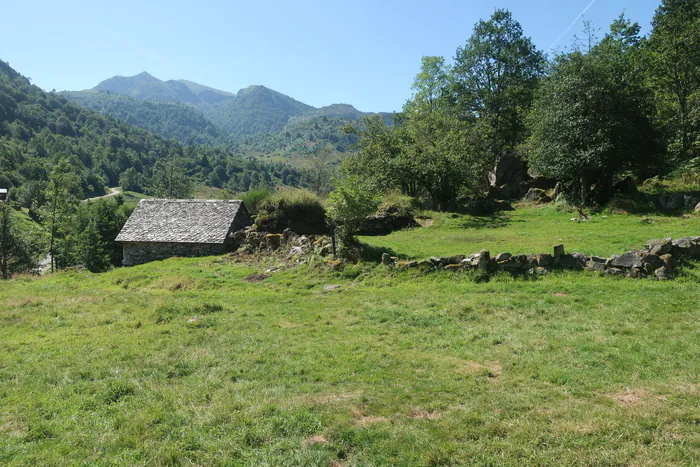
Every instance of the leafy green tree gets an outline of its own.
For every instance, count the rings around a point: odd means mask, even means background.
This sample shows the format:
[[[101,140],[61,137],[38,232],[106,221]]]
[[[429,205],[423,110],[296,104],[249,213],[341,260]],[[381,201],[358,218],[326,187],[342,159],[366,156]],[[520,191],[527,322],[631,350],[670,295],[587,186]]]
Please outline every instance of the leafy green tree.
[[[94,218],[89,220],[84,229],[79,232],[77,241],[78,257],[79,262],[84,265],[87,269],[93,272],[98,272],[107,269],[109,265],[109,256],[106,250],[106,246]]]
[[[46,196],[47,201],[42,214],[42,222],[49,232],[49,254],[51,258],[51,268],[53,273],[58,267],[59,263],[67,264],[70,256],[69,249],[71,232],[70,227],[78,200],[74,197],[75,185],[68,165],[64,159],[55,166],[49,179]],[[61,259],[67,260],[63,263]]]
[[[152,193],[156,196],[166,198],[188,198],[192,196],[193,192],[193,184],[187,173],[183,158],[178,154],[174,152],[167,159],[158,161],[155,165],[151,189]]]
[[[491,164],[490,160],[483,156],[484,146],[479,144],[480,135],[478,122],[462,119],[451,103],[449,97],[449,69],[441,57],[424,57],[420,71],[413,84],[414,94],[394,120],[395,126],[389,127],[380,116],[365,119],[363,127],[358,130],[360,137],[360,153],[346,158],[342,167],[345,173],[360,176],[373,183],[381,192],[396,189],[409,196],[424,196],[437,208],[444,210],[454,208],[461,197],[474,194],[482,188]]]
[[[127,191],[131,191],[141,193],[144,191],[144,180],[143,175],[137,172],[135,168],[131,167],[123,171],[119,178],[119,183],[123,190]]]
[[[648,43],[650,55],[649,66],[651,80],[657,97],[658,117],[669,135],[670,150],[681,162],[700,155],[700,0],[663,0],[657,10],[652,23],[653,27]]]
[[[357,234],[362,223],[367,217],[375,212],[381,200],[381,193],[377,190],[375,185],[367,180],[355,175],[350,175],[337,182],[334,190],[330,193],[326,210],[328,218],[335,227],[342,246],[341,255],[348,256],[352,250],[356,248],[358,244]]]
[[[482,136],[487,139],[488,156],[495,162],[505,151],[514,149],[527,137],[526,116],[545,63],[543,55],[523,32],[522,27],[507,10],[498,9],[487,22],[482,20],[475,25],[472,35],[464,46],[457,49],[452,75],[453,87],[452,97],[463,119],[478,119],[482,121]]]
[[[15,220],[9,203],[0,201],[0,278],[7,279],[14,273],[23,272],[36,268],[36,252],[32,243],[30,233],[24,229],[21,229],[19,225]]]
[[[535,101],[531,118],[532,131],[530,163],[537,172],[561,181],[568,199],[585,205],[593,201],[603,202],[609,199],[615,176],[626,171],[643,172],[657,150],[647,104],[651,99],[641,80],[643,76],[637,68],[640,46],[639,27],[622,17],[611,26],[611,32],[587,54],[579,50],[557,57],[551,75],[544,80]]]

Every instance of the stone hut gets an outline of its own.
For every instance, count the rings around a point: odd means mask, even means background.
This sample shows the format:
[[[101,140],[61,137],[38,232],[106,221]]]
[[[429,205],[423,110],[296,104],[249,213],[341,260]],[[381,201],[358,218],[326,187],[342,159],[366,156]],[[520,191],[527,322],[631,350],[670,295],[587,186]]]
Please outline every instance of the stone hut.
[[[123,246],[123,266],[129,266],[172,257],[221,255],[235,248],[232,233],[251,224],[251,217],[241,200],[187,200],[165,199],[142,199],[115,240]]]

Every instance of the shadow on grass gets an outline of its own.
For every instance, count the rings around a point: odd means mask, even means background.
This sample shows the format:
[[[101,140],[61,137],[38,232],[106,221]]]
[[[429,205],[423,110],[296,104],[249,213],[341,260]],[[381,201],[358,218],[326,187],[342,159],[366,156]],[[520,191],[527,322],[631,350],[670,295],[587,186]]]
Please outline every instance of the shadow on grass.
[[[466,229],[502,228],[507,226],[513,221],[509,216],[501,214],[495,214],[490,216],[472,216],[468,218],[463,222],[462,227]]]
[[[608,203],[605,207],[609,209],[618,209],[632,214],[649,215],[679,216],[684,214],[693,209],[683,206],[685,200],[681,199],[676,202],[680,207],[673,209],[663,208],[659,200],[661,195],[647,195],[640,193],[636,195],[617,195],[612,199]],[[700,193],[691,192],[682,194],[678,193],[675,195],[680,196],[687,195],[700,197]]]
[[[391,256],[398,257],[404,257],[396,253],[393,249],[389,247],[370,245],[371,244],[361,243],[360,254],[360,259],[364,261],[373,262],[380,262],[383,254],[386,253]]]

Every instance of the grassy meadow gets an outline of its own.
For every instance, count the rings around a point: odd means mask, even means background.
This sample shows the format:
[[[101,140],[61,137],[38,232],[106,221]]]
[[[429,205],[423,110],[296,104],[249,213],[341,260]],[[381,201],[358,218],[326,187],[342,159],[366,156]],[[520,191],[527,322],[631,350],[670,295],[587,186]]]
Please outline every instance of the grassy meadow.
[[[396,271],[365,262],[335,272],[320,262],[294,267],[274,256],[174,259],[98,274],[72,270],[45,277],[21,277],[0,284],[0,465],[466,465],[697,465],[700,450],[700,264],[687,264],[675,281],[637,280],[571,272],[526,279],[497,274],[485,283],[467,273]],[[638,216],[612,214],[583,223],[570,222],[571,215],[547,208],[523,208],[511,213],[503,226],[478,226],[484,219],[436,214],[433,226],[368,239],[410,257],[475,251],[483,247],[514,252],[550,251],[552,243],[563,241],[569,249],[613,254],[652,237],[698,234],[698,217],[654,217],[652,223],[640,222]]]
[[[578,251],[586,254],[605,255],[620,254],[631,249],[641,249],[646,239],[670,237],[677,238],[689,235],[700,235],[700,214],[677,215],[647,214],[631,214],[621,211],[608,210],[588,215],[588,221],[582,222],[571,221],[579,215],[573,210],[553,205],[532,206],[522,205],[511,211],[501,212],[494,216],[481,217],[449,213],[427,212],[428,220],[423,222],[427,227],[397,231],[385,236],[362,237],[363,242],[381,247],[390,248],[397,254],[411,259],[478,252],[482,248],[489,249],[491,253],[508,252],[515,254],[528,254],[552,251],[554,245],[563,243],[568,252]]]

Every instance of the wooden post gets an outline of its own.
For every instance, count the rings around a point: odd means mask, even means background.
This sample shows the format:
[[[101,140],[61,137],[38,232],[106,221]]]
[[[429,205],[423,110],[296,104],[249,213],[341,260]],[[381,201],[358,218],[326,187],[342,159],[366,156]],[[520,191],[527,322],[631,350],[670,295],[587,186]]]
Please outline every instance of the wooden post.
[[[334,227],[333,225],[331,234],[332,244],[332,253],[335,259],[336,253],[336,244],[335,229],[335,225]]]

